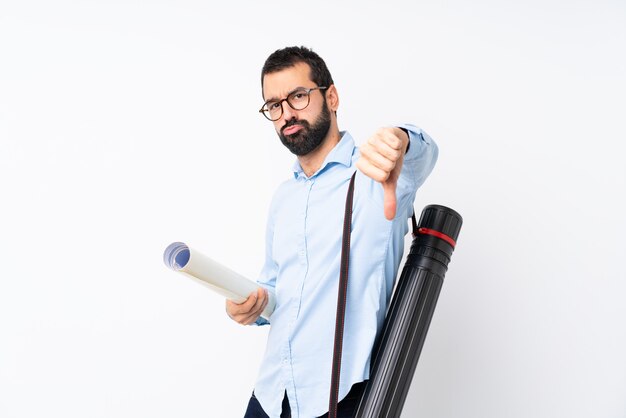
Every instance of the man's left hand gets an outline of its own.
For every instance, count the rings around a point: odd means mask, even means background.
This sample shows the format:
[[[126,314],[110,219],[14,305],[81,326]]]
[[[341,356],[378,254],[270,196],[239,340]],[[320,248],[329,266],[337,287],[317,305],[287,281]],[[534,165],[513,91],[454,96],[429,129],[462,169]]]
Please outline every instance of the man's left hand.
[[[369,138],[367,142],[360,146],[360,157],[356,164],[358,169],[366,175],[382,184],[384,193],[384,214],[387,220],[392,220],[396,214],[396,191],[397,183],[402,167],[404,157],[409,141],[408,135],[400,128],[393,127],[391,128],[382,128]]]

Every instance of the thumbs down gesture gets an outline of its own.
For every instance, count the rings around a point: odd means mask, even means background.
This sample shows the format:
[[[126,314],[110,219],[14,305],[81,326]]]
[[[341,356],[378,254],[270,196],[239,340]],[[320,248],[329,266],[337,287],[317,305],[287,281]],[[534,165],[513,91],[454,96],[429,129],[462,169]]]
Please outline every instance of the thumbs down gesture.
[[[382,184],[384,193],[384,214],[387,220],[391,220],[396,216],[396,189],[404,158],[409,142],[409,138],[406,132],[400,128],[392,127],[378,129],[360,148],[360,157],[356,164],[358,169],[365,175]]]

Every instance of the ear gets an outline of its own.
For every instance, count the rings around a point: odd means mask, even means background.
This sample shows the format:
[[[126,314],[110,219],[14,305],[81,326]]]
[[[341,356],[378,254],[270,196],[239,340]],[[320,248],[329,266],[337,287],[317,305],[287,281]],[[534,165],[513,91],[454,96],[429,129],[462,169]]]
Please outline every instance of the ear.
[[[337,90],[334,84],[333,83],[326,91],[326,99],[328,107],[331,111],[336,112],[338,108],[339,104],[339,99]]]

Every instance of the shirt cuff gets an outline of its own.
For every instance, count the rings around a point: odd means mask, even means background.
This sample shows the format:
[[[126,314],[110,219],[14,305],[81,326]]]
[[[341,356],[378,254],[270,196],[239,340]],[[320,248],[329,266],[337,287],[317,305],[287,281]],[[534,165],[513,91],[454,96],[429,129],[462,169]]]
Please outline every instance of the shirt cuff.
[[[405,149],[405,154],[408,153],[411,143],[410,139],[410,135],[409,130],[403,127],[399,127],[399,129],[403,130],[407,135],[407,136],[409,139],[406,150]]]
[[[404,158],[405,161],[409,160],[413,160],[419,158],[424,146],[429,146],[432,141],[427,135],[425,135],[421,128],[411,124],[398,124],[397,127],[404,130],[408,133],[409,139],[409,144],[406,151]]]
[[[260,316],[259,317],[253,324],[250,325],[255,325],[260,326],[269,325],[270,323],[268,320]]]

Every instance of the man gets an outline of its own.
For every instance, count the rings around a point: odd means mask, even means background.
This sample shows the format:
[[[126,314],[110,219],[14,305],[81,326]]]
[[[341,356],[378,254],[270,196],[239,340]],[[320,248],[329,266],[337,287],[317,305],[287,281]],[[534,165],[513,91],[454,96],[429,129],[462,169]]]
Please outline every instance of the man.
[[[294,175],[280,186],[274,196],[269,213],[266,236],[266,260],[258,281],[261,287],[240,305],[228,300],[225,308],[231,318],[241,324],[271,324],[265,356],[245,418],[276,417],[313,418],[325,414],[328,410],[344,209],[349,180],[357,168],[353,207],[349,281],[347,298],[338,415],[351,418],[355,413],[358,401],[369,374],[371,349],[382,325],[403,251],[404,237],[408,230],[407,219],[412,215],[415,192],[430,173],[437,158],[437,146],[423,131],[411,125],[379,129],[359,150],[349,133],[339,131],[336,112],[339,106],[339,95],[324,61],[315,52],[303,47],[288,47],[274,52],[267,59],[262,71],[262,92],[265,103],[260,111],[272,122],[281,142],[298,157],[293,169]],[[268,289],[276,293],[276,307],[268,322],[259,316],[267,304]]]

